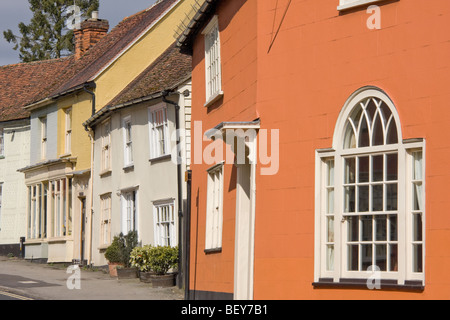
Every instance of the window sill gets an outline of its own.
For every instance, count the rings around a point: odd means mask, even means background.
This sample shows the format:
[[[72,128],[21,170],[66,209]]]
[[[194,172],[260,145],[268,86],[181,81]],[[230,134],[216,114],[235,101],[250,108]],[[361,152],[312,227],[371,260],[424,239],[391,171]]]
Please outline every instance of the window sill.
[[[164,155],[157,157],[149,159],[149,161],[150,163],[162,161],[169,159],[170,161],[171,157],[171,154],[167,154],[165,155]]]
[[[210,106],[221,98],[222,98],[224,94],[223,91],[219,91],[212,96],[211,97],[204,105],[204,107],[208,107]]]
[[[123,171],[126,172],[134,171],[134,164],[130,164],[128,165],[127,165],[123,167]]]
[[[102,171],[99,173],[100,178],[101,177],[103,177],[111,174],[112,172],[112,170],[110,169],[106,169]]]
[[[103,251],[107,249],[110,245],[111,244],[105,244],[101,245],[97,248],[99,251]]]
[[[422,292],[425,288],[422,281],[414,281],[410,280],[405,281],[405,284],[398,284],[397,280],[389,280],[383,279],[379,280],[380,282],[380,289],[370,289],[367,285],[367,279],[340,279],[339,282],[334,282],[333,279],[327,278],[323,278],[316,282],[311,283],[315,289],[354,289],[377,290],[390,290],[403,291]],[[374,281],[369,280],[371,284]]]
[[[222,252],[222,247],[217,247],[219,248],[214,248],[206,249],[204,250],[205,254],[209,254],[220,253]]]
[[[71,157],[71,153],[67,153],[60,155],[59,158],[64,159],[62,158],[67,158]]]
[[[341,5],[340,4],[337,8],[338,11],[344,11],[350,9],[367,5],[378,2],[384,1],[386,0],[359,0],[354,2]]]

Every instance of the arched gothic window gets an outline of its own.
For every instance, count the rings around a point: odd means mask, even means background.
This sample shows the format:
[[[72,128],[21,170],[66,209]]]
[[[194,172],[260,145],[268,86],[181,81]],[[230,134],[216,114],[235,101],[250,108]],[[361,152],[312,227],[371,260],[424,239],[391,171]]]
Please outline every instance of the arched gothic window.
[[[411,284],[423,286],[424,276],[424,164],[424,141],[420,139],[404,141],[402,137],[400,121],[396,108],[388,96],[378,88],[366,87],[357,91],[349,98],[341,112],[336,125],[332,149],[317,150],[315,229],[315,283],[341,283],[356,279],[365,286],[363,279],[373,279],[374,274],[386,283],[402,286]]]

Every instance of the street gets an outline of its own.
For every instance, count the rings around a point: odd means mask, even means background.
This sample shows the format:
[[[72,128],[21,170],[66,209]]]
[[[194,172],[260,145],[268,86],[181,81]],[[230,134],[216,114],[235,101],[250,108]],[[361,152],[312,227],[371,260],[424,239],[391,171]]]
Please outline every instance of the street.
[[[33,299],[23,296],[15,294],[0,290],[0,301],[11,300],[33,300]]]

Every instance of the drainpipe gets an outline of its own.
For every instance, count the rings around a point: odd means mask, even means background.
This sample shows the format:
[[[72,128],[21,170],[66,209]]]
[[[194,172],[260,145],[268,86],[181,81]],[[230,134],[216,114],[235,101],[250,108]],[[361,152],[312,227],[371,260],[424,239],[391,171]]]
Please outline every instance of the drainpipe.
[[[185,278],[186,280],[185,287],[185,300],[189,300],[190,282],[190,242],[191,230],[190,226],[191,216],[191,200],[192,178],[192,171],[188,169],[186,178],[187,186],[187,203],[186,207],[185,228],[186,250]]]
[[[178,244],[179,251],[179,255],[178,257],[179,263],[178,286],[181,290],[182,284],[181,271],[183,267],[182,262],[182,245],[181,241],[182,227],[181,222],[183,217],[182,208],[182,165],[181,161],[177,161],[177,176],[178,198],[178,231],[179,245]],[[175,106],[176,125],[177,141],[178,141],[177,146],[177,158],[181,154],[180,143],[179,128],[180,130],[180,107],[177,103],[167,99],[167,96],[171,93],[167,91],[162,91],[162,100],[166,103]]]
[[[96,84],[92,82],[90,83],[86,83],[83,87],[83,89],[84,91],[92,96],[92,116],[94,115],[96,111],[95,107],[96,103],[96,96],[94,92],[87,90],[91,88],[95,89],[96,88]]]

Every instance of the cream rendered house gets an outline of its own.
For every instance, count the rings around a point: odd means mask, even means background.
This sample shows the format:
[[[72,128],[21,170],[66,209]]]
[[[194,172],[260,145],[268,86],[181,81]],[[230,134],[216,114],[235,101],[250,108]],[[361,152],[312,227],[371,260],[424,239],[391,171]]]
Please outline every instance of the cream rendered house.
[[[190,154],[189,142],[190,136],[190,78],[191,62],[190,57],[180,54],[173,44],[146,70],[110,103],[87,121],[85,125],[95,131],[93,178],[94,191],[93,200],[93,264],[99,266],[108,264],[103,254],[114,236],[120,233],[126,234],[135,229],[142,244],[178,246],[181,242],[179,231],[182,223],[177,216],[184,211],[183,205],[186,198],[184,175],[189,164]],[[180,130],[182,138],[178,150],[176,130],[177,126]],[[177,162],[177,150],[181,156],[180,167]],[[181,176],[182,183],[178,184]]]

